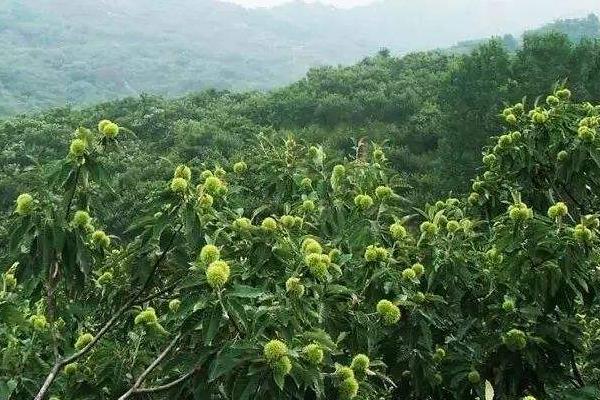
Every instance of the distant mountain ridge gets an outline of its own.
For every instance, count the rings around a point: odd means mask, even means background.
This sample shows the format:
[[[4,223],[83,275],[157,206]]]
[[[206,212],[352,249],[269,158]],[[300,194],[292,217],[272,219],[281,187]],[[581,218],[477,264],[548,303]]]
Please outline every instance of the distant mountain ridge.
[[[596,14],[590,14],[584,18],[578,18],[562,19],[545,25],[539,28],[527,31],[519,38],[509,34],[501,37],[505,47],[510,51],[516,51],[522,44],[522,38],[528,35],[537,34],[545,34],[553,32],[567,35],[572,42],[576,43],[586,39],[595,39],[600,38],[600,20]],[[465,54],[470,52],[483,43],[492,38],[483,38],[460,42],[453,46],[440,50],[444,52],[454,54]]]
[[[350,64],[385,47],[396,53],[450,46],[461,40],[488,36],[495,33],[520,33],[530,25],[523,16],[531,8],[544,2],[533,0],[524,5],[514,0],[501,1],[506,7],[521,10],[508,18],[501,12],[497,13],[498,25],[506,24],[506,29],[490,27],[490,15],[499,8],[493,0],[487,8],[476,0],[454,0],[449,8],[436,6],[437,0],[386,0],[362,7],[339,9],[321,4],[296,2],[268,9],[246,9],[238,5],[212,0],[7,0],[0,1],[0,115],[37,110],[67,103],[78,105],[146,92],[174,95],[209,88],[242,90],[267,89],[286,84],[303,76],[310,67],[327,64]],[[562,16],[568,7],[560,6],[552,10],[544,6],[535,19],[553,20],[552,15]],[[579,0],[582,10],[600,10],[595,1]]]

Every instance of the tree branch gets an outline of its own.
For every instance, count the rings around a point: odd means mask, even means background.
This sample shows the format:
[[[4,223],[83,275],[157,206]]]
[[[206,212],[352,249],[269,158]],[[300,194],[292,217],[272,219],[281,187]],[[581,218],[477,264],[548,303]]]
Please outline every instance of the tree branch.
[[[181,337],[181,333],[178,333],[169,344],[159,355],[142,373],[138,378],[134,384],[126,393],[121,396],[118,400],[124,400],[128,398],[132,395],[137,392],[138,388],[140,387],[147,376],[150,373],[157,367],[173,348],[177,342]]]
[[[585,383],[581,374],[577,366],[574,351],[572,350],[570,351],[571,361],[571,366],[573,371],[574,377],[579,388],[585,387]]]
[[[129,308],[138,303],[141,296],[150,285],[150,283],[163,260],[171,249],[175,238],[181,230],[183,225],[180,225],[178,229],[174,232],[165,249],[157,259],[153,266],[150,274],[142,287],[128,302],[117,310],[109,320],[102,327],[94,337],[91,342],[87,344],[84,348],[68,357],[56,361],[50,372],[47,376],[42,386],[34,399],[35,400],[42,400],[46,394],[61,368],[70,363],[78,359],[90,351],[105,334],[117,323],[119,319]],[[145,299],[156,297],[158,295],[152,295]]]
[[[565,193],[569,198],[578,208],[579,215],[587,214],[588,213],[587,208],[576,199],[571,193],[568,189],[566,185],[563,183],[561,183],[562,188]]]
[[[153,393],[161,391],[167,390],[174,387],[188,379],[201,368],[197,367],[188,372],[182,376],[168,383],[163,385],[145,388],[140,388],[136,389],[135,393]]]
[[[58,260],[50,266],[48,273],[48,281],[46,287],[46,293],[47,309],[48,319],[51,326],[50,330],[52,342],[52,346],[54,355],[56,361],[60,359],[58,344],[55,328],[55,309],[56,305],[55,302],[54,295],[56,288],[56,279],[58,275],[59,267]]]
[[[222,294],[221,290],[218,290],[217,293],[218,300],[222,309],[223,317],[226,321],[231,322],[232,325],[236,332],[238,336],[242,336],[242,332],[235,318],[232,318],[227,311],[223,302],[222,298]]]
[[[183,227],[183,224],[180,224],[176,231],[174,232],[166,246],[165,252],[164,250],[154,264],[147,279],[142,287],[132,299],[134,301],[138,300],[141,295],[149,288],[158,268],[166,256],[167,252],[171,249],[175,239],[178,235]]]
[[[54,323],[55,321],[55,308],[54,293],[56,289],[57,279],[59,271],[59,265],[58,261],[56,261],[50,265],[48,273],[48,281],[46,287],[46,293],[47,311],[49,322],[51,325],[51,334],[52,344],[55,361],[60,361],[60,356]],[[70,194],[65,211],[65,221],[69,220],[71,206],[76,192],[80,174],[81,165],[78,165],[75,174],[75,178],[73,188]]]
[[[81,166],[82,165],[78,165],[78,166],[75,173],[75,179],[74,186],[69,198],[65,211],[65,221],[69,222],[68,221],[70,215],[70,211],[73,200],[76,192],[80,174]]]
[[[170,292],[176,289],[179,284],[183,281],[183,277],[179,277],[181,278],[176,279],[173,283],[154,293],[150,294],[147,296],[143,298],[138,299],[137,303],[142,304],[150,301],[161,296],[162,295]]]

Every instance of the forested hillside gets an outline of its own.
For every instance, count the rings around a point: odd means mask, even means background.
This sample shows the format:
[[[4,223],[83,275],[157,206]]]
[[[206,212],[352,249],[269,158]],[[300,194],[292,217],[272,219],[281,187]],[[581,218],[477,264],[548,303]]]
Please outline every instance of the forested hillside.
[[[71,132],[81,124],[89,126],[99,119],[108,118],[132,130],[136,135],[123,135],[130,153],[129,158],[111,160],[114,171],[123,171],[114,182],[115,189],[127,187],[131,193],[166,174],[169,162],[221,160],[241,153],[259,134],[284,136],[289,133],[320,142],[348,154],[359,139],[385,143],[391,164],[404,174],[406,182],[412,186],[411,197],[425,199],[444,193],[466,191],[477,165],[481,148],[500,127],[502,121],[498,116],[508,101],[523,101],[534,105],[539,93],[545,93],[561,82],[568,83],[577,99],[596,101],[600,95],[600,44],[592,39],[573,43],[565,35],[551,33],[543,35],[531,34],[524,38],[523,47],[515,53],[509,52],[500,41],[490,41],[469,54],[458,56],[437,52],[416,53],[398,58],[384,51],[351,67],[325,67],[311,70],[305,78],[287,87],[266,93],[257,92],[235,93],[212,90],[173,100],[154,96],[145,96],[116,101],[81,110],[64,108],[37,115],[6,119],[0,127],[2,178],[2,208],[7,209],[18,191],[37,173],[33,167],[59,158]]]
[[[572,41],[577,42],[583,39],[595,38],[600,37],[600,25],[597,16],[590,14],[586,19],[563,19],[547,24],[542,27],[527,33],[538,33],[542,34],[546,33],[555,32],[565,33]]]
[[[560,33],[565,34],[572,41],[576,43],[582,40],[596,38],[600,38],[600,22],[595,14],[591,14],[584,18],[560,19],[536,29],[526,31],[523,37],[535,34]],[[468,53],[474,50],[489,39],[473,39],[475,40],[462,41],[455,45],[443,50],[451,54],[463,54]],[[502,38],[503,45],[510,51],[516,51],[522,44],[522,40],[510,34],[504,34]]]
[[[299,80],[311,67],[323,65],[351,64],[383,47],[389,48],[393,54],[450,46],[461,40],[488,37],[495,34],[511,33],[517,37],[526,29],[539,26],[564,14],[584,15],[592,11],[600,13],[600,7],[591,0],[579,0],[580,7],[563,3],[547,8],[541,0],[530,1],[523,5],[516,0],[506,1],[506,8],[516,7],[522,10],[517,16],[510,12],[510,18],[499,18],[497,7],[471,0],[454,1],[441,8],[431,4],[438,0],[419,2],[390,0],[376,3],[367,7],[339,10],[321,5],[296,2],[271,9],[248,9],[215,0],[103,0],[58,1],[54,0],[0,0],[0,116],[43,109],[68,103],[78,107],[100,101],[145,93],[176,95],[209,88],[234,90],[269,89]]]
[[[179,166],[163,159],[154,171],[149,168],[156,160],[138,150],[150,144],[147,135],[135,138],[129,128],[105,119],[92,126],[77,128],[56,152],[65,156],[36,170],[14,202],[1,244],[4,268],[0,298],[0,394],[7,399],[130,399],[142,396],[159,399],[378,399],[538,399],[593,400],[600,396],[600,348],[598,234],[598,195],[600,105],[572,101],[572,91],[560,86],[539,102],[512,103],[501,111],[503,122],[483,152],[481,172],[468,196],[441,197],[436,203],[420,205],[410,198],[411,191],[379,145],[361,141],[351,154],[305,141],[306,137],[263,134],[238,144],[238,153],[227,160],[194,159]],[[82,114],[53,114],[54,122],[86,117]],[[140,108],[159,114],[156,101],[135,105]],[[187,99],[187,107],[214,98]],[[159,172],[154,183],[146,181],[152,172]],[[118,229],[123,220],[129,220],[127,231]],[[87,117],[110,109],[95,108]],[[242,140],[244,128],[234,138]]]

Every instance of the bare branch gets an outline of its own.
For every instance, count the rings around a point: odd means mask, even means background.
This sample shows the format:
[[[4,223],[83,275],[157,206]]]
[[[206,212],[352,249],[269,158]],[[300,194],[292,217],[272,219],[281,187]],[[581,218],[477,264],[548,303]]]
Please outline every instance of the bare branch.
[[[100,330],[93,338],[92,341],[79,351],[66,358],[57,361],[50,372],[39,391],[34,400],[42,400],[61,368],[70,363],[78,359],[90,351],[96,344],[116,323],[123,313],[131,307],[134,302],[130,301],[120,308]]]
[[[51,371],[46,378],[43,384],[38,393],[34,399],[35,400],[43,400],[45,395],[49,389],[56,376],[64,364],[62,364],[59,360],[53,367]]]
[[[153,393],[161,391],[167,390],[174,387],[188,379],[201,368],[197,367],[188,372],[182,376],[168,383],[163,385],[145,388],[140,388],[136,389],[135,393]]]
[[[173,348],[177,342],[181,337],[181,333],[178,333],[173,339],[165,349],[159,355],[142,373],[138,378],[132,387],[124,394],[118,400],[124,400],[128,398],[132,395],[137,392],[138,388],[140,387],[147,376],[150,373],[157,367]]]
[[[140,297],[149,287],[160,265],[172,247],[176,236],[180,233],[183,226],[181,224],[173,234],[164,250],[156,260],[153,266],[150,274],[141,289],[124,305],[117,310],[113,315],[102,327],[94,337],[91,342],[87,344],[84,348],[68,357],[56,361],[50,372],[47,376],[42,386],[33,400],[43,400],[46,394],[61,368],[70,363],[78,359],[90,351],[98,342],[112,327],[116,325],[122,315],[134,305],[140,303]],[[155,294],[142,300],[147,300],[156,297],[161,294]]]
[[[183,280],[183,277],[179,277],[181,278],[176,279],[173,283],[154,293],[150,294],[147,296],[143,298],[138,299],[137,304],[143,304],[161,296],[167,293],[169,293],[176,290],[179,285]]]

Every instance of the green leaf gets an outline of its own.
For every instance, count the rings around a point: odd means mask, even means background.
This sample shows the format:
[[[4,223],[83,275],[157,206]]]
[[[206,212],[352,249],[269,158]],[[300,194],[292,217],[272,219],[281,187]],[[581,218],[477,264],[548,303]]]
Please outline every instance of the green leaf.
[[[283,390],[283,388],[285,384],[285,375],[279,374],[275,374],[274,372],[273,377],[273,379],[275,383],[276,383],[280,390]]]
[[[228,347],[224,347],[216,356],[216,357],[209,369],[209,383],[228,373],[246,361],[246,357],[243,357],[247,350],[246,348]]]
[[[266,293],[262,289],[240,284],[234,284],[233,289],[227,292],[226,297],[252,298],[256,298],[260,297]]]
[[[17,383],[15,380],[11,379],[9,380],[0,380],[0,399],[10,399],[12,394],[16,388],[17,387]]]
[[[241,377],[236,381],[233,394],[233,398],[240,400],[254,399],[254,396],[262,378],[259,374],[246,377]]]
[[[8,302],[0,302],[0,320],[3,324],[12,325],[22,325],[25,321],[23,314],[16,305]]]
[[[213,307],[213,311],[211,314],[210,319],[207,324],[205,333],[204,342],[206,345],[210,345],[210,344],[217,333],[219,329],[220,324],[223,318],[223,312],[219,304]]]
[[[561,394],[561,398],[565,400],[597,400],[600,396],[600,390],[598,387],[588,386],[582,388],[572,389],[568,389],[564,390]]]

